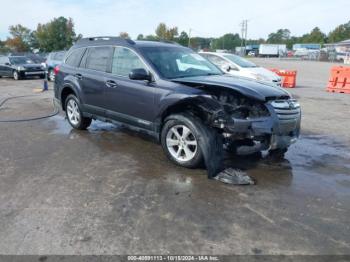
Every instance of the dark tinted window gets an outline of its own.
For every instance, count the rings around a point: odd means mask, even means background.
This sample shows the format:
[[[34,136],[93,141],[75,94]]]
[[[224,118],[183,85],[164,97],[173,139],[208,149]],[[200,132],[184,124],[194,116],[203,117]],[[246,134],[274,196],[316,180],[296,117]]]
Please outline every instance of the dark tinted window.
[[[110,59],[112,55],[112,47],[91,47],[93,48],[89,48],[89,54],[87,58],[86,67],[86,68],[98,71],[106,72]]]
[[[121,47],[116,47],[114,52],[112,68],[112,73],[121,76],[128,76],[130,72],[134,69],[138,69],[142,68],[146,70],[148,70],[147,69],[141,60],[134,52],[129,49]]]
[[[74,67],[78,67],[80,63],[81,59],[82,56],[85,50],[84,48],[80,48],[73,51],[72,52],[67,58],[65,63],[69,65]]]

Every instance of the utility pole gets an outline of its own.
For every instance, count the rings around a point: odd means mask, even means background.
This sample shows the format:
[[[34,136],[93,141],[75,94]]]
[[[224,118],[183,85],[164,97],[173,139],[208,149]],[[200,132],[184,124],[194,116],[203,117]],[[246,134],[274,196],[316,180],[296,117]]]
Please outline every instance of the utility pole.
[[[192,29],[190,27],[188,37],[188,47],[191,47],[191,33]]]
[[[243,47],[245,47],[246,43],[247,38],[248,24],[248,20],[243,20],[240,25],[241,27],[241,55],[243,55],[245,51],[245,48],[244,49],[243,51]]]

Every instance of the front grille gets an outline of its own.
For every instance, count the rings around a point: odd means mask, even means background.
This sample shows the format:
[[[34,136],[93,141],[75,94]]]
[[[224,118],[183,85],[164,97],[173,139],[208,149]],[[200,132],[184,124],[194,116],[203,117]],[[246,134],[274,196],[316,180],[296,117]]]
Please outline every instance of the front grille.
[[[271,102],[272,107],[273,105],[274,110],[278,117],[280,124],[280,128],[282,132],[289,132],[294,130],[297,126],[297,124],[301,114],[300,106],[298,102],[295,100],[288,99],[290,100],[276,100]]]
[[[27,68],[27,71],[31,72],[34,71],[42,71],[44,70],[40,67],[29,67],[31,68]]]

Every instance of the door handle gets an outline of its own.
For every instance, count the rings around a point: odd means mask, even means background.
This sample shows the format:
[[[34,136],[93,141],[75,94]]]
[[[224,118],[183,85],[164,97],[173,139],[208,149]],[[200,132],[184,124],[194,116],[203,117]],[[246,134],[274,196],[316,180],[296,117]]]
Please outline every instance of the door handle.
[[[111,80],[107,80],[105,83],[107,87],[111,88],[115,88],[119,86],[118,85],[115,81]]]
[[[82,75],[78,73],[79,74],[75,74],[75,76],[78,80],[82,80],[83,78],[83,76]]]

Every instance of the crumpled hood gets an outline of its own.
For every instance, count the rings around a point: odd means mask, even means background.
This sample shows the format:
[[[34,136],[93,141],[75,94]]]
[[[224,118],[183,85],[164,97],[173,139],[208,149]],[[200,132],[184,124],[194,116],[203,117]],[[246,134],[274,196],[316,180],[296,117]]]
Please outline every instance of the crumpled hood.
[[[260,82],[246,78],[242,78],[228,75],[220,75],[218,76],[203,76],[183,78],[173,79],[172,81],[184,84],[195,84],[213,86],[211,87],[219,86],[234,90],[244,95],[261,101],[265,101],[269,98],[291,97],[289,93],[283,89],[274,85],[270,85],[266,83]]]

